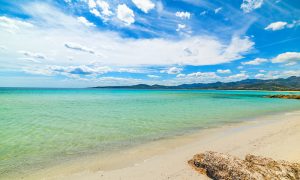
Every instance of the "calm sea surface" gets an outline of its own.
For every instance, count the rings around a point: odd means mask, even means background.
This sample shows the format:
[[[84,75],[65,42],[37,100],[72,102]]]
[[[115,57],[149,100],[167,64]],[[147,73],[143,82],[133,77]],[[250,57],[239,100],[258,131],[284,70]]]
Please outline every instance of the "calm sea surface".
[[[160,139],[192,132],[205,128],[243,120],[252,117],[273,113],[296,110],[300,110],[300,100],[294,100],[262,98],[269,94],[276,94],[276,92],[242,91],[187,90],[116,90],[84,89],[32,89],[0,88],[0,177],[15,171],[25,171],[29,167],[42,167],[47,164],[63,159],[67,160],[87,154],[112,152],[128,147]]]

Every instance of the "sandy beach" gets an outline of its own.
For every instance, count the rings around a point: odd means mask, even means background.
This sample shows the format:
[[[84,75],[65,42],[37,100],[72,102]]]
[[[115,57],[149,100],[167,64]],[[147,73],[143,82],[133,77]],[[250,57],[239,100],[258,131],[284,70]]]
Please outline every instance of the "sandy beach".
[[[29,177],[22,177],[26,179],[108,179],[200,179],[208,179],[207,177],[198,173],[191,168],[186,162],[196,154],[209,150],[230,154],[242,158],[247,154],[259,155],[272,158],[276,160],[285,160],[293,162],[300,162],[300,146],[299,142],[300,136],[300,111],[297,111],[259,117],[248,121],[216,128],[207,129],[195,134],[176,137],[169,139],[161,140],[137,147],[112,156],[104,157],[89,157],[79,161],[67,163],[34,173]]]

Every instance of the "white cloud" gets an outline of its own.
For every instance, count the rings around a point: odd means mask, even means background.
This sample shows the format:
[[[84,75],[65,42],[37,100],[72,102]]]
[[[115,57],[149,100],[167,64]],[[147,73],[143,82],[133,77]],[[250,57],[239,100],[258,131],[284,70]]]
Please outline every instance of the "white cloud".
[[[187,76],[184,74],[178,74],[176,77],[179,78]]]
[[[132,85],[144,83],[144,81],[140,79],[132,78],[115,77],[98,77],[100,78],[95,78],[94,81],[97,82],[98,85],[100,83],[103,84],[107,86],[108,85],[118,86],[125,85]]]
[[[109,4],[105,1],[101,0],[97,0],[96,2],[97,4],[101,9],[102,10],[101,13],[103,16],[111,16],[113,14],[110,10],[110,8]]]
[[[53,74],[53,72],[45,68],[41,69],[43,68],[33,68],[25,67],[24,69],[23,67],[23,72],[30,74],[40,75],[47,76],[52,76]]]
[[[225,56],[227,56],[227,58],[234,59],[239,59],[243,57],[241,52],[246,53],[250,51],[254,45],[255,43],[250,40],[249,37],[239,38],[241,37],[234,36],[232,39],[230,44],[226,48],[224,53],[222,54]]]
[[[101,17],[101,16],[100,12],[96,9],[91,9],[90,12],[91,13],[97,17]]]
[[[250,51],[254,43],[247,38],[242,38],[234,37],[229,44],[224,44],[214,38],[205,36],[207,37],[197,37],[187,38],[177,41],[161,39],[155,39],[129,40],[108,41],[108,44],[112,44],[114,47],[114,54],[112,51],[108,54],[104,52],[107,57],[108,62],[120,64],[143,65],[168,65],[173,64],[196,65],[219,64],[217,63],[227,62],[242,58],[242,55]],[[134,56],[132,53],[134,48]]]
[[[162,2],[160,1],[156,1],[156,9],[159,14],[163,13],[164,9],[164,6]]]
[[[202,16],[206,15],[207,13],[207,11],[203,11],[199,14]]]
[[[205,77],[214,78],[218,77],[215,72],[196,72],[192,73],[185,75],[188,77]]]
[[[0,16],[0,27],[1,29],[5,29],[6,31],[11,33],[15,33],[22,28],[29,28],[34,26],[31,23],[24,21],[16,19],[9,18],[5,16]]]
[[[84,17],[80,16],[82,17],[79,17],[77,18],[79,22],[85,25],[86,26],[90,27],[95,26],[95,24],[90,22]]]
[[[281,78],[286,78],[292,76],[300,76],[300,70],[289,70],[281,72],[278,73]]]
[[[244,65],[259,65],[263,63],[268,62],[268,60],[263,58],[257,58],[255,59],[250,61],[244,62],[241,63]]]
[[[46,59],[45,55],[44,55],[41,53],[35,53],[27,51],[19,51],[20,53],[27,57],[31,58],[42,59]]]
[[[26,57],[24,58],[18,58],[18,59],[27,61],[28,62],[39,63],[43,63],[39,60],[35,59],[35,58]]]
[[[92,9],[96,7],[96,2],[93,0],[88,0],[87,2],[90,9]]]
[[[92,50],[86,47],[76,43],[68,42],[70,43],[65,43],[65,47],[70,49],[84,52],[87,52],[91,54],[95,54],[96,53]]]
[[[73,0],[63,0],[67,3],[70,4],[72,1]]]
[[[176,16],[182,19],[190,19],[191,15],[190,12],[176,12],[175,15]]]
[[[116,70],[116,72],[120,72],[121,73],[125,72],[128,73],[146,73],[149,71],[144,69],[138,68],[120,68]]]
[[[185,24],[179,24],[181,23],[177,24],[177,26],[176,30],[181,37],[190,38],[192,33],[192,31],[190,27],[189,27]],[[189,52],[189,48],[185,48],[184,51],[185,54],[189,55],[190,51]]]
[[[230,42],[224,42],[212,36],[202,36],[188,37],[177,41],[157,38],[149,39],[129,39],[123,38],[116,34],[111,32],[103,32],[90,29],[90,31],[81,26],[77,19],[67,16],[63,18],[61,16],[58,24],[54,29],[35,27],[37,28],[23,28],[19,30],[24,33],[19,33],[10,39],[6,33],[0,33],[0,43],[11,42],[16,49],[25,48],[19,43],[20,39],[25,42],[30,42],[31,51],[36,51],[36,49],[43,52],[57,52],[52,55],[54,59],[61,60],[68,56],[72,56],[76,59],[88,60],[92,60],[92,57],[82,54],[75,57],[73,53],[66,52],[56,44],[62,44],[71,49],[97,54],[92,50],[95,49],[105,57],[100,60],[108,64],[127,65],[168,65],[172,64],[195,65],[204,65],[224,63],[242,58],[244,54],[248,53],[252,48],[254,44],[248,37],[241,38],[234,36]],[[52,23],[57,23],[55,15],[55,10],[52,10],[53,13],[51,17],[44,17],[51,22],[43,21],[50,27]],[[82,44],[88,44],[94,49],[82,46]],[[36,18],[43,17],[43,14],[37,14]],[[47,33],[47,37],[43,35]]]
[[[249,52],[252,48],[254,44],[248,37],[246,37],[242,39],[238,37],[234,36],[229,44],[225,45],[224,46],[216,42],[212,41],[207,41],[203,39],[198,41],[197,39],[192,40],[193,38],[191,40],[191,41],[188,46],[183,49],[183,53],[185,58],[189,59],[191,65],[202,64],[200,63],[202,60],[202,63],[208,60],[213,60],[219,59],[217,60],[222,61],[225,59],[240,59],[243,57],[242,54]],[[180,63],[186,64],[186,62],[182,62]],[[216,55],[215,53],[220,54],[216,56],[214,55]],[[222,53],[221,51],[222,48]]]
[[[287,28],[292,28],[296,27],[300,25],[300,20],[296,20],[298,21],[294,21],[291,23],[284,22],[282,21],[274,22],[270,24],[265,28],[263,29],[268,30],[276,31],[281,30]]]
[[[280,30],[285,28],[287,24],[287,22],[277,21],[279,22],[275,22],[268,25],[265,29],[266,30],[270,30],[275,31]]]
[[[210,65],[224,63],[240,59],[251,50],[254,44],[249,38],[233,36],[230,41],[219,39],[214,36],[200,36],[186,37],[179,39],[156,38],[148,39],[139,39],[125,38],[116,33],[108,31],[102,31],[98,29],[85,27],[78,21],[77,17],[67,15],[54,7],[38,2],[26,4],[24,13],[32,18],[24,20],[25,24],[28,22],[32,26],[18,26],[18,32],[12,36],[5,28],[0,28],[0,43],[5,45],[10,49],[0,59],[2,67],[6,65],[4,62],[14,62],[13,60],[17,58],[15,53],[25,49],[30,52],[41,52],[48,57],[41,62],[46,66],[64,66],[68,64],[76,67],[82,65],[88,65],[92,62],[96,62],[104,66],[117,67],[144,66],[142,67],[156,65],[168,67],[178,65]],[[24,66],[24,63],[16,62],[9,65],[11,69],[21,70]],[[101,57],[95,56],[99,53],[104,55]],[[13,21],[16,19],[5,17]],[[71,63],[68,57],[72,57]],[[29,42],[25,44],[19,42]],[[25,66],[30,68],[29,64]]]
[[[39,66],[27,67],[23,68],[23,71],[27,73],[33,74],[37,74],[50,76],[59,75],[63,75],[69,77],[88,76],[92,76],[101,75],[109,72],[113,70],[110,67],[106,66],[88,66],[84,65],[76,66],[62,66],[52,65],[48,65],[46,66]]]
[[[178,74],[184,69],[176,67],[175,67],[171,67],[165,70],[161,70],[160,72],[162,73],[173,74]]]
[[[125,4],[120,4],[122,5],[118,5],[117,10],[117,15],[118,19],[119,19],[127,25],[129,25],[135,22],[134,16],[135,18],[133,11]]]
[[[300,53],[298,52],[288,52],[280,54],[278,56],[272,59],[272,63],[287,63],[287,65],[294,65],[298,62],[300,62]]]
[[[287,24],[286,28],[287,27],[288,28],[292,28],[296,27],[300,25],[300,20],[295,20],[291,23]]]
[[[160,76],[154,75],[147,75],[147,77],[152,78],[160,78]]]
[[[261,7],[263,3],[263,0],[243,0],[243,3],[241,5],[241,9],[246,13],[248,13],[252,11]]]
[[[249,75],[248,75],[244,72],[230,76],[224,78],[226,79],[224,81],[228,82],[239,81],[244,80],[249,78]]]
[[[237,69],[243,69],[245,67],[241,66],[238,66]]]
[[[265,75],[266,74],[258,73],[260,74],[256,74],[254,77],[258,79],[264,79]]]
[[[90,12],[92,14],[95,16],[101,18],[105,23],[108,20],[111,15],[113,15],[112,10],[111,12],[109,4],[106,1],[102,0],[89,0],[87,1]]]
[[[222,9],[222,7],[218,7],[220,8],[217,8],[214,10],[215,14],[219,13]]]
[[[182,75],[177,77],[180,81],[182,83],[210,83],[218,81],[220,78],[221,77],[215,74],[217,73],[213,72],[196,72],[185,75]]]
[[[177,27],[176,31],[179,31],[186,28],[186,25],[184,24],[178,24]]]
[[[140,9],[144,12],[147,13],[156,6],[155,5],[151,0],[132,0],[133,3]]]
[[[260,73],[255,75],[255,78],[260,79],[269,79],[286,78],[292,76],[300,76],[300,70],[289,70],[285,71],[270,71],[266,73]]]
[[[221,70],[223,69],[219,69],[218,68],[217,73],[224,74],[230,74],[231,72],[231,70],[229,69]]]
[[[297,64],[297,62],[290,62],[286,64],[284,65],[286,66],[292,66]]]
[[[180,83],[211,83],[219,81],[222,82],[231,82],[243,80],[249,78],[249,77],[246,73],[242,73],[224,77],[219,76],[214,72],[193,72],[195,73],[185,74],[181,74],[177,75],[176,79],[180,80]]]

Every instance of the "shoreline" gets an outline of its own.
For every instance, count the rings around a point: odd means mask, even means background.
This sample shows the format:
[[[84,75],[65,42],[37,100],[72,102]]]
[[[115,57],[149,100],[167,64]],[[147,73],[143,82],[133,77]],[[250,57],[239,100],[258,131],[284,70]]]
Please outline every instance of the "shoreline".
[[[228,153],[241,157],[249,153],[252,153],[276,159],[280,159],[297,162],[300,162],[300,145],[297,145],[297,141],[290,142],[286,146],[278,146],[274,152],[274,144],[279,144],[270,137],[278,135],[278,139],[284,139],[285,133],[280,129],[285,126],[288,126],[287,130],[290,131],[294,130],[299,132],[295,132],[296,140],[300,138],[300,115],[300,111],[291,111],[253,118],[246,118],[249,120],[222,125],[224,126],[203,129],[199,132],[150,142],[130,149],[127,149],[122,152],[112,154],[106,157],[101,157],[98,155],[86,157],[65,163],[39,171],[29,176],[21,177],[25,179],[92,179],[137,179],[142,176],[145,179],[152,179],[155,177],[161,179],[166,179],[170,177],[181,179],[198,179],[203,176],[194,171],[187,165],[187,161],[195,154],[208,150],[214,150],[219,152]],[[297,156],[289,151],[294,146]],[[181,161],[177,165],[171,162]],[[268,140],[269,138],[269,143],[261,143]],[[269,149],[267,152],[261,149]]]

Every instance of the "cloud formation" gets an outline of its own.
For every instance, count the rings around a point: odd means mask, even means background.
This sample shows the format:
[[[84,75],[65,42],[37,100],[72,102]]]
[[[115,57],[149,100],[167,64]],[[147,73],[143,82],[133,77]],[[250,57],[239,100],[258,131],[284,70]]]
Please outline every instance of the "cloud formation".
[[[256,59],[249,61],[241,63],[244,65],[259,65],[263,63],[268,62],[268,60],[264,58],[256,58]]]
[[[250,13],[252,11],[261,7],[263,3],[263,0],[243,0],[243,3],[241,5],[241,9],[246,13]]]
[[[125,4],[120,4],[122,5],[118,5],[117,10],[117,15],[118,19],[125,23],[125,25],[129,25],[135,22],[135,16],[132,10]]]
[[[110,11],[110,7],[109,4],[105,1],[101,0],[97,0],[96,2],[99,7],[100,7],[102,16],[103,16],[107,17],[112,15],[113,14],[111,10]]]
[[[249,77],[250,76],[243,72],[243,73],[236,74],[228,76],[222,76],[222,77],[218,75],[214,72],[192,72],[194,73],[186,74],[181,74],[177,75],[177,79],[184,83],[207,83],[222,82],[230,82],[243,80],[249,78]]]
[[[282,21],[274,22],[270,24],[266,27],[263,29],[267,30],[276,31],[281,30],[287,28],[292,28],[296,27],[300,25],[300,20],[296,21],[294,21],[291,23],[284,22]]]
[[[101,18],[105,23],[109,18],[109,17],[113,15],[112,10],[111,12],[109,4],[106,1],[102,0],[87,0],[87,4],[89,8],[90,13],[97,17]]]
[[[218,80],[220,77],[214,72],[193,72],[195,73],[185,74],[181,74],[177,76],[177,80],[178,78],[181,82],[188,83],[209,83],[218,81]]]
[[[299,62],[300,62],[300,53],[298,52],[287,52],[280,54],[274,58],[272,59],[272,63],[287,63],[287,65],[294,65]]]
[[[170,67],[170,68],[163,70],[159,71],[162,73],[173,74],[177,74],[181,73],[182,70],[183,72],[183,68],[175,67]]]
[[[132,0],[133,3],[141,10],[145,13],[147,13],[156,6],[155,5],[151,0]]]
[[[90,22],[84,17],[81,16],[77,18],[79,22],[83,24],[88,27],[92,27],[96,25],[95,24]]]
[[[231,82],[244,80],[249,78],[249,75],[248,75],[244,72],[237,74],[226,77],[225,76],[225,80],[223,81],[227,82]]]
[[[179,31],[177,32],[181,31],[181,30],[186,28],[186,25],[184,24],[178,24],[177,27],[176,31]]]
[[[179,11],[175,13],[175,17],[176,16],[182,19],[190,19],[191,15],[191,14],[192,13],[188,12]]]
[[[69,43],[65,43],[65,47],[70,49],[78,51],[87,52],[91,54],[95,54],[96,53],[92,50],[86,47],[76,43],[68,42]]]
[[[154,75],[147,75],[147,77],[152,78],[160,78],[160,76]]]
[[[129,39],[120,37],[119,35],[111,32],[103,32],[85,28],[81,24],[76,18],[61,14],[55,9],[51,8],[51,15],[40,12],[34,14],[31,23],[36,19],[39,22],[43,21],[44,24],[53,25],[52,29],[40,27],[38,23],[30,27],[19,26],[19,33],[12,37],[8,36],[5,28],[0,29],[1,32],[0,37],[3,42],[10,42],[12,49],[18,50],[20,46],[19,42],[21,38],[25,42],[31,42],[31,51],[36,49],[47,54],[52,54],[51,57],[56,60],[50,63],[64,63],[63,60],[72,55],[73,62],[82,63],[94,59],[86,54],[92,55],[96,53],[94,49],[97,49],[97,53],[103,55],[102,59],[93,60],[108,64],[123,65],[172,65],[176,64],[189,65],[204,65],[224,63],[240,59],[252,49],[255,44],[247,37],[239,37],[235,36],[228,42],[220,40],[213,36],[200,36],[188,37],[177,40],[157,38],[147,39]],[[63,44],[68,49],[76,51],[87,52],[85,53],[75,54],[58,46],[58,44]],[[93,49],[86,47],[82,44],[89,44]]]
[[[287,22],[277,21],[279,22],[275,22],[270,24],[266,27],[265,26],[265,30],[270,30],[275,31],[280,30],[285,28],[287,24]]]
[[[45,55],[44,55],[41,53],[35,53],[27,51],[20,51],[20,53],[27,57],[31,58],[42,59],[46,59]]]
[[[207,13],[207,11],[203,11],[199,14],[202,16],[206,15]]]
[[[220,8],[216,8],[214,11],[216,15],[217,14],[222,10],[222,7],[218,7]]]
[[[231,70],[230,69],[226,69],[222,70],[223,69],[219,69],[218,68],[217,73],[222,74],[230,74],[231,72]]]
[[[283,78],[287,78],[291,76],[300,76],[300,70],[285,70],[283,71],[269,71],[265,73],[259,73],[254,76],[255,78],[260,79],[272,79]]]
[[[38,0],[19,3],[10,0],[7,6],[2,7],[4,13],[0,17],[0,71],[8,71],[12,74],[20,77],[22,68],[43,74],[50,74],[56,78],[23,74],[24,77],[31,78],[68,79],[67,77],[74,79],[97,81],[97,78],[112,79],[123,80],[116,77],[140,77],[144,83],[181,83],[189,81],[196,82],[200,79],[209,80],[207,75],[211,75],[215,81],[243,78],[248,76],[252,79],[256,73],[266,75],[270,69],[282,71],[299,69],[297,52],[298,29],[293,27],[300,25],[300,21],[296,19],[298,11],[285,0],[277,4],[261,0],[244,0],[231,2],[217,1],[200,1],[188,0],[167,2],[158,0],[128,0],[123,2],[103,0],[67,0],[63,2],[44,1]],[[98,67],[109,67],[108,77],[104,78],[102,72]],[[269,31],[294,28],[281,32],[264,32],[264,28]],[[259,54],[270,59],[254,58]],[[250,13],[261,6],[263,9]],[[276,56],[284,51],[288,53]],[[264,63],[268,61],[279,64]],[[1,50],[2,45],[6,50]],[[259,46],[255,46],[254,40]],[[255,67],[249,65],[261,65]],[[154,76],[160,76],[159,80]],[[180,77],[183,81],[176,79]],[[6,78],[2,77],[1,81]]]
[[[0,28],[1,28],[7,31],[7,32],[14,33],[15,33],[22,28],[30,28],[34,26],[31,23],[16,19],[5,17],[7,16],[0,16]]]
[[[33,74],[46,75],[48,76],[61,75],[74,78],[78,78],[81,76],[91,75],[95,76],[104,74],[109,72],[113,70],[110,67],[106,66],[89,66],[85,65],[75,66],[62,66],[52,65],[48,65],[46,66],[39,66],[27,67],[23,68],[23,71],[27,73]]]

